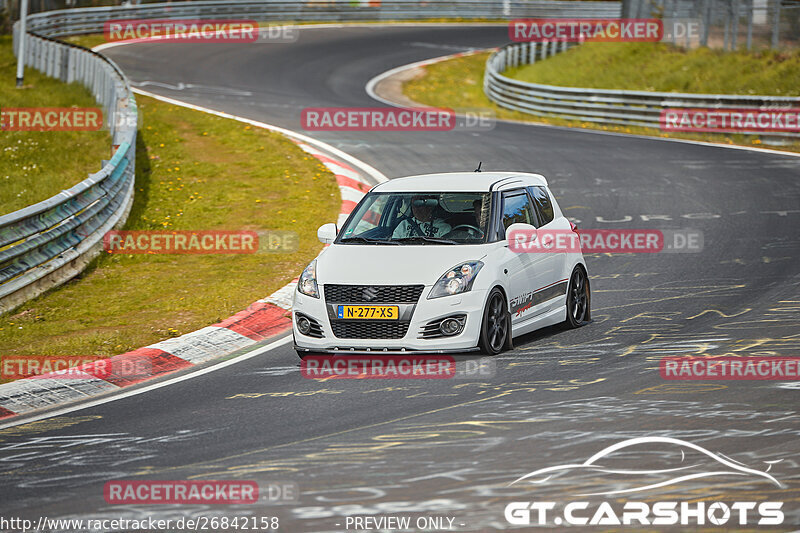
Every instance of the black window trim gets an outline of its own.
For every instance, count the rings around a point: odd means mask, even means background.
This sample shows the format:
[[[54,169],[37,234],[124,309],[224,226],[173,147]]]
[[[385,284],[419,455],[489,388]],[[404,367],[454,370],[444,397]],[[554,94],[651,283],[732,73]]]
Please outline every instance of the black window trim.
[[[505,229],[502,223],[502,214],[504,211],[506,197],[516,196],[522,194],[526,195],[532,207],[532,215],[535,220],[534,226],[538,228],[541,226],[535,203],[531,194],[528,190],[527,186],[500,192],[500,202],[497,210],[496,225],[497,223],[496,229],[498,240],[506,240]]]
[[[538,228],[542,226],[555,220],[555,210],[553,206],[553,201],[552,196],[546,187],[542,185],[531,185],[526,187],[526,189],[530,197],[536,213],[536,216],[539,222]],[[542,189],[550,202],[551,208],[553,211],[553,218],[549,221],[545,223],[545,214],[541,212],[540,207],[531,189],[535,188],[534,187]]]

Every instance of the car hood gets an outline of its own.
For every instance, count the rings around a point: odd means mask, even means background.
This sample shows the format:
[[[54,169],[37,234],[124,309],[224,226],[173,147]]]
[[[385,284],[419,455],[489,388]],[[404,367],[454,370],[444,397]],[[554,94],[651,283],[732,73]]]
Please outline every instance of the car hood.
[[[322,284],[332,283],[339,284],[382,284],[386,285],[407,284],[416,284],[433,285],[448,269],[466,261],[483,259],[487,251],[484,245],[365,245],[350,244],[346,245],[331,245],[317,259],[317,281]]]

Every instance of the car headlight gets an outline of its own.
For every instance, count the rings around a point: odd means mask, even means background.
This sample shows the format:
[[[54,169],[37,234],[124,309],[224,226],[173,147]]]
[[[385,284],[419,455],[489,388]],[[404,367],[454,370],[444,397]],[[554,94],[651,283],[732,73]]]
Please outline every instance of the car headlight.
[[[319,292],[316,279],[316,258],[306,267],[299,278],[297,286],[297,290],[301,293],[315,298],[319,298]]]
[[[449,270],[442,275],[433,287],[428,299],[436,298],[468,292],[471,288],[478,273],[484,264],[480,261],[468,261],[460,264]]]

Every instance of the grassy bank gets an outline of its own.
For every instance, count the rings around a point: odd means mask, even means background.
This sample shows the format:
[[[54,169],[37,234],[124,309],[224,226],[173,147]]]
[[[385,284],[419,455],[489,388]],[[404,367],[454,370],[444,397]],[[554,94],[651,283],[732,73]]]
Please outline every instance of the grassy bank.
[[[504,75],[529,82],[564,86],[654,91],[723,94],[752,94],[776,96],[800,96],[800,50],[785,52],[767,50],[751,53],[745,51],[729,52],[700,48],[689,51],[658,43],[588,43],[543,61],[508,70]]]
[[[111,158],[111,140],[108,131],[93,132],[49,131],[40,132],[0,131],[0,216],[48,198],[86,178],[88,174],[100,170],[101,160]],[[0,79],[0,105],[4,108],[27,107],[98,107],[88,90],[77,84],[65,84],[28,68],[25,72],[25,87],[17,90],[15,83],[16,59],[13,54],[11,36],[0,36],[0,72],[5,73]]]
[[[517,77],[524,76],[526,81],[565,86],[693,92],[705,92],[780,95],[800,95],[800,53],[778,54],[767,52],[760,54],[735,53],[729,58],[723,53],[706,50],[685,53],[667,46],[649,43],[618,45],[610,43],[586,44],[535,64],[508,71],[506,75]],[[669,135],[654,128],[619,126],[603,126],[555,117],[543,117],[501,108],[487,98],[483,91],[483,77],[488,52],[450,59],[423,68],[423,75],[403,83],[403,93],[414,101],[431,106],[468,109],[486,109],[492,111],[498,118],[564,126],[589,128],[609,131],[754,146],[764,146],[757,137],[743,135],[691,133]],[[785,150],[800,151],[800,141],[779,148]],[[735,65],[749,70],[737,77]],[[716,64],[720,63],[720,72],[714,75]],[[623,82],[628,76],[632,79],[630,86]],[[661,74],[643,74],[639,71],[656,72]],[[665,62],[659,62],[662,54]]]
[[[145,97],[137,97],[141,115],[137,155],[136,198],[125,230],[173,229],[178,230],[290,230],[299,233],[299,249],[293,253],[233,255],[101,255],[82,276],[32,301],[0,319],[0,343],[4,354],[47,355],[115,355],[202,327],[225,318],[284,285],[299,273],[321,248],[315,236],[318,224],[335,220],[342,200],[331,172],[285,137],[230,120],[175,106]]]

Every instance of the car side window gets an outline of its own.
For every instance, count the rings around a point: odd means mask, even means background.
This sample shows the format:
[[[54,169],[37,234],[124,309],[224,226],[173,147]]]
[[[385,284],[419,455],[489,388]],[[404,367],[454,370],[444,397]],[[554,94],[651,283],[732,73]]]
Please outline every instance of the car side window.
[[[533,213],[533,207],[529,196],[523,190],[505,194],[503,196],[502,226],[503,232],[503,238],[505,238],[505,231],[511,224],[518,223],[523,223],[533,225],[537,222]]]
[[[552,201],[545,187],[539,186],[532,186],[527,188],[533,198],[538,215],[543,226],[554,219],[554,211]]]

